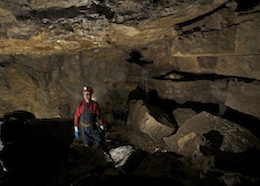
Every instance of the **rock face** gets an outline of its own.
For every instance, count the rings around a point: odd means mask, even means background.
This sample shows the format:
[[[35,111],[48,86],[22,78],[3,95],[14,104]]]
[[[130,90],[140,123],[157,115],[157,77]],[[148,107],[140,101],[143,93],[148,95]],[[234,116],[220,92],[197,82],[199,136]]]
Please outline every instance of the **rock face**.
[[[192,174],[191,178],[180,170],[175,173],[185,176],[181,179],[199,183],[213,183],[217,180],[229,186],[243,180],[253,183],[259,175],[254,173],[250,168],[251,164],[255,169],[260,163],[257,159],[260,122],[260,65],[259,61],[260,47],[259,35],[260,29],[259,1],[255,0],[247,2],[240,0],[176,0],[172,1],[158,0],[41,0],[6,0],[0,2],[0,115],[4,116],[4,113],[23,110],[33,113],[38,120],[43,119],[40,123],[41,127],[46,127],[44,118],[64,119],[71,124],[76,106],[82,99],[81,90],[83,86],[91,86],[94,90],[93,99],[99,102],[102,108],[109,131],[108,136],[119,144],[130,143],[146,152],[160,154],[145,158],[141,156],[137,158],[141,166],[139,170],[135,167],[130,167],[132,182],[156,174],[142,169],[155,160],[155,170],[162,163],[170,159],[170,165],[160,172],[159,179],[165,174],[170,181],[180,183],[172,172],[172,166],[178,166]],[[93,178],[101,178],[95,170],[91,177],[80,178],[83,185]],[[73,149],[71,153],[76,156],[83,149]],[[219,174],[214,176],[215,180],[210,180],[212,172]],[[45,132],[52,134],[53,130],[47,128]],[[36,138],[42,134],[35,129]],[[194,167],[202,172],[193,171],[189,168]],[[137,95],[133,94],[137,89],[142,89]],[[244,170],[237,166],[242,162]],[[83,152],[83,156],[94,155]],[[74,179],[65,183],[74,183]],[[74,174],[73,169],[68,174]],[[71,168],[69,163],[65,165]],[[197,180],[198,175],[201,179]]]
[[[156,121],[154,114],[149,108],[148,101],[132,99],[129,104],[138,114],[133,115],[129,113],[127,129],[125,133],[119,125],[114,125],[106,134],[106,138],[109,138],[110,153],[114,164],[107,163],[101,149],[93,147],[85,148],[80,140],[73,140],[72,120],[63,119],[36,119],[32,113],[21,111],[5,114],[5,121],[1,128],[1,139],[4,145],[0,157],[8,172],[0,171],[1,185],[18,185],[22,184],[37,185],[87,185],[98,185],[106,183],[112,183],[116,185],[141,183],[145,184],[158,183],[174,183],[180,185],[208,185],[212,183],[219,185],[250,184],[256,185],[260,182],[259,173],[254,170],[260,165],[259,158],[259,141],[250,131],[234,123],[213,115],[204,111],[192,116],[190,111],[185,113],[188,119],[178,129],[168,126],[167,130],[161,130],[165,124],[165,115],[160,119]],[[150,122],[145,124],[157,129],[157,135],[154,135],[155,130],[143,130],[141,121],[148,118]],[[124,134],[126,141],[119,137]],[[177,133],[172,134],[172,130]]]
[[[227,151],[236,153],[240,153],[257,146],[258,140],[251,132],[244,128],[243,128],[236,124],[205,112],[202,112],[197,115],[192,117],[184,122],[183,124],[174,135],[164,138],[164,140],[173,152],[181,154],[185,156],[192,156],[198,152],[200,144],[204,146],[208,143],[214,144],[215,143],[219,143],[218,147],[222,151]],[[218,141],[210,141],[206,142],[206,138],[207,137],[203,136],[213,131],[218,132],[220,137]],[[198,147],[195,149],[189,148],[189,146],[194,147]]]
[[[178,102],[195,101],[206,103],[220,103],[240,112],[259,118],[259,85],[260,73],[258,60],[259,52],[259,5],[256,0],[246,4],[241,1],[216,0],[204,1],[137,1],[133,0],[121,1],[60,1],[15,1],[8,0],[0,3],[1,20],[0,39],[0,78],[2,100],[0,110],[2,114],[8,111],[13,111],[18,109],[31,111],[38,117],[72,117],[76,106],[80,99],[80,90],[83,85],[91,85],[95,91],[95,98],[100,101],[105,113],[114,114],[115,110],[127,110],[127,95],[139,85],[143,86],[147,89],[156,89],[161,98],[174,99]]]
[[[171,135],[175,130],[174,124],[170,122],[166,115],[163,115],[159,116],[164,122],[165,123],[161,123],[156,120],[149,112],[147,108],[142,100],[137,100],[136,102],[130,103],[129,113],[128,115],[129,117],[128,121],[129,125],[134,125],[133,128],[137,128],[137,130],[146,134],[151,138],[155,140],[161,140],[163,137]],[[158,111],[157,114],[159,113]]]

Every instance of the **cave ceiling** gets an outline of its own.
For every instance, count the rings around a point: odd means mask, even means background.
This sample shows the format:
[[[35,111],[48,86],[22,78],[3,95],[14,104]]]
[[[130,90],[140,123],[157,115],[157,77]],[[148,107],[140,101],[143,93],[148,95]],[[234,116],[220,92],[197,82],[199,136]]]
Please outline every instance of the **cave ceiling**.
[[[258,58],[259,50],[259,9],[258,1],[254,0],[247,4],[242,1],[214,0],[181,1],[177,0],[167,1],[144,0],[140,1],[134,0],[75,0],[65,1],[61,0],[49,1],[24,0],[16,1],[6,0],[0,2],[0,21],[1,25],[0,34],[0,55],[7,55],[44,56],[70,54],[82,54],[103,59],[123,53],[132,54],[138,54],[145,59],[143,64],[148,61],[154,62],[147,68],[159,68],[163,70],[156,76],[168,73],[169,69],[182,71],[214,73],[225,75],[234,75],[224,68],[220,61],[228,62],[231,67],[235,60],[240,67],[241,57],[251,66],[255,66],[255,58]],[[260,79],[259,73],[255,71],[249,72],[245,70],[237,75],[250,78]],[[220,65],[216,67],[217,60]]]
[[[38,1],[31,0],[31,1],[24,0],[16,1],[7,0],[2,2],[0,8],[1,16],[0,20],[1,24],[1,54],[50,55],[50,54],[88,52],[96,49],[119,50],[125,50],[143,48],[154,42],[158,42],[164,38],[171,37],[171,38],[180,37],[182,30],[180,28],[190,24],[197,19],[202,19],[207,15],[209,16],[223,7],[229,0],[203,0],[193,1],[189,0],[181,1],[159,1],[141,0],[143,1],[127,0],[120,1],[116,0],[106,1],[83,0],[65,1],[61,0],[49,1],[42,0]],[[234,25],[243,20],[234,21],[226,22],[226,27]],[[211,29],[223,29],[221,25],[217,28]],[[180,52],[179,55],[185,54],[185,52]],[[235,19],[234,16],[227,19]],[[204,32],[207,32],[206,27]]]

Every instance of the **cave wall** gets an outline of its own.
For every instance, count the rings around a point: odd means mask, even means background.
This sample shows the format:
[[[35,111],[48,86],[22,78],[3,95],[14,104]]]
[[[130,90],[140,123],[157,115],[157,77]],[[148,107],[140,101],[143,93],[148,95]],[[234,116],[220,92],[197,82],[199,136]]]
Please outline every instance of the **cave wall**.
[[[3,113],[15,110],[26,110],[34,113],[38,117],[72,117],[78,103],[83,99],[81,91],[82,87],[88,85],[94,87],[94,93],[93,98],[102,102],[102,106],[110,110],[116,107],[119,109],[119,105],[124,103],[126,105],[128,93],[133,87],[127,87],[124,85],[120,85],[127,81],[128,68],[126,64],[125,68],[119,60],[102,63],[91,57],[81,55],[55,55],[36,58],[32,58],[27,56],[5,56],[6,59],[1,71],[1,86],[3,87],[1,90],[2,99],[1,106],[1,112]],[[120,96],[119,94],[116,89],[120,89]],[[117,78],[118,82],[114,82]],[[122,104],[122,109],[124,109]]]
[[[94,98],[100,102],[105,113],[126,112],[129,93],[139,85],[147,90],[155,89],[161,98],[184,103],[188,101],[206,103],[223,104],[233,109],[260,119],[260,95],[259,34],[260,29],[259,20],[259,1],[253,1],[246,4],[242,1],[214,0],[157,1],[115,0],[96,1],[92,0],[84,1],[79,0],[71,1],[30,1],[22,0],[15,2],[7,0],[0,3],[0,77],[1,90],[0,114],[15,110],[28,110],[40,118],[63,117],[72,117],[76,106],[81,99],[81,88],[86,85],[92,86],[94,90]]]

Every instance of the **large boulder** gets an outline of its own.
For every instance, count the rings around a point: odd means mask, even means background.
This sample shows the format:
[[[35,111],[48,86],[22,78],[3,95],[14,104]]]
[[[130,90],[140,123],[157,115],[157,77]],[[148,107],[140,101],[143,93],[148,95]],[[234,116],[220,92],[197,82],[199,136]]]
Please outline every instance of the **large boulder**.
[[[151,110],[148,110],[148,108],[143,101],[144,100],[139,100],[135,101],[132,101],[132,103],[130,103],[130,106],[128,118],[128,123],[141,132],[146,134],[151,138],[155,140],[161,140],[163,137],[171,135],[176,129],[174,125],[170,121],[166,114],[161,112],[157,112],[157,114],[160,114],[161,122],[160,122],[152,115]]]
[[[247,129],[233,122],[211,114],[205,111],[202,111],[184,122],[177,131],[176,134],[164,138],[164,141],[171,151],[181,155],[180,159],[184,164],[202,171],[203,172],[213,173],[214,175],[212,178],[216,176],[220,180],[227,185],[234,185],[243,182],[242,180],[247,180],[248,183],[253,184],[259,183],[259,173],[255,170],[260,166],[259,155],[259,148],[258,150],[259,141],[256,136]],[[218,176],[214,174],[217,172]]]
[[[215,116],[207,112],[203,111],[189,119],[177,130],[176,134],[164,138],[164,141],[171,150],[172,151],[185,156],[191,156],[198,151],[200,145],[213,144],[219,143],[218,148],[223,151],[228,151],[236,153],[242,152],[247,150],[251,148],[255,148],[259,142],[256,136],[253,135],[250,131],[243,127],[235,123],[222,118],[218,116]],[[222,138],[212,138],[208,137],[208,140],[206,137],[213,133],[211,131],[217,131]],[[193,148],[189,147],[193,144]],[[188,149],[190,150],[183,150]]]

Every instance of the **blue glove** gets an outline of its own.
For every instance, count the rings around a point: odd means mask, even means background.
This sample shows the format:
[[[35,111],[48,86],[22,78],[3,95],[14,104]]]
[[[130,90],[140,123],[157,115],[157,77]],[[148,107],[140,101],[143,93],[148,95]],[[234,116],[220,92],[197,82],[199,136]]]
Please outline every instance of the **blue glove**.
[[[104,131],[105,130],[105,126],[104,125],[100,125],[100,129]]]
[[[77,139],[80,139],[79,133],[78,126],[74,126],[74,134]]]

